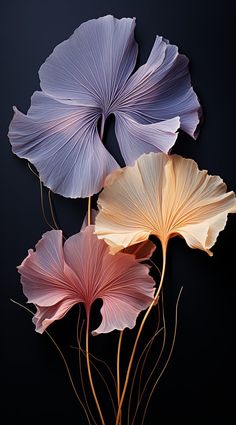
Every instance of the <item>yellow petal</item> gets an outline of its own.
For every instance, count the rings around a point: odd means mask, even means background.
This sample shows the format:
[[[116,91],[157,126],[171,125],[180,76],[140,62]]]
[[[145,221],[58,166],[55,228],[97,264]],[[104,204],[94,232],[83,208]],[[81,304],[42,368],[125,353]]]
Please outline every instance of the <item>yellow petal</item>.
[[[228,212],[236,212],[236,200],[234,192],[227,192],[227,188],[220,177],[208,175],[206,170],[200,171],[196,163],[192,160],[176,155],[169,156],[162,153],[143,154],[136,162],[134,166],[125,168],[119,173],[113,173],[107,178],[106,185],[98,200],[99,212],[96,221],[95,231],[99,238],[104,239],[111,247],[111,252],[114,253],[124,248],[146,240],[151,234],[156,235],[164,245],[169,238],[179,234],[184,237],[190,247],[204,250],[211,255],[210,249],[214,244],[220,231],[225,227]]]

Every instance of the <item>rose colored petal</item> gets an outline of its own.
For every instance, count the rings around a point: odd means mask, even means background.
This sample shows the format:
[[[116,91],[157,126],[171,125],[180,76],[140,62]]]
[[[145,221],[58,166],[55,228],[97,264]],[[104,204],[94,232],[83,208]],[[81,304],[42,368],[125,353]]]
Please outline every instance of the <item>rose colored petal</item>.
[[[30,250],[27,257],[18,268],[21,275],[21,282],[23,287],[23,291],[27,298],[29,303],[35,303],[37,310],[32,322],[36,325],[36,331],[41,333],[54,321],[63,317],[71,307],[82,300],[79,288],[77,277],[71,269],[65,264],[62,243],[62,231],[53,230],[44,234],[42,238],[36,245],[35,251]]]
[[[44,234],[42,238],[36,245],[35,251],[31,250],[26,258],[18,268],[18,270],[21,275],[21,282],[23,287],[23,291],[27,298],[29,303],[33,303],[37,305],[48,307],[58,303],[59,302],[68,297],[74,298],[77,303],[79,296],[74,297],[77,290],[77,286],[76,277],[73,272],[68,266],[65,266],[62,244],[62,232],[59,230],[53,230]]]
[[[176,46],[172,45],[161,37],[157,36],[152,51],[146,64],[142,66],[131,76],[117,101],[120,110],[128,114],[136,121],[145,124],[161,121],[179,116],[182,129],[194,137],[201,113],[201,109],[197,97],[192,88],[188,66],[188,60],[184,55],[180,55]]]
[[[213,246],[220,231],[224,228],[228,213],[236,211],[236,198],[233,192],[227,192],[226,186],[218,176],[209,176],[205,170],[201,171],[193,160],[186,159],[176,155],[169,156],[161,153],[157,154],[153,153],[139,158],[133,167],[127,167],[120,173],[115,172],[115,176],[107,177],[105,188],[99,197],[98,203],[100,211],[96,219],[96,234],[110,245],[113,253],[131,245],[147,240],[150,234],[156,235],[165,246],[168,239],[179,234],[185,238],[189,246],[203,250],[210,254],[209,249]]]
[[[97,19],[93,19],[82,24],[72,35],[69,39],[58,45],[47,59],[40,69],[39,73],[42,89],[48,94],[59,99],[68,100],[74,100],[81,105],[95,106],[101,107],[104,112],[109,110],[112,101],[126,81],[133,69],[135,65],[137,54],[137,45],[134,38],[135,19],[125,18],[119,20],[111,16],[107,16]]]
[[[35,92],[32,98],[32,105],[26,115],[16,110],[10,126],[9,137],[14,153],[20,157],[28,160],[35,165],[44,184],[53,191],[67,197],[86,197],[98,192],[102,188],[104,179],[109,172],[118,167],[117,163],[101,143],[96,126],[99,115],[98,109],[67,105],[57,101],[40,92]]]
[[[145,261],[151,258],[152,255],[156,248],[156,245],[149,240],[148,240],[135,245],[133,245],[128,247],[123,250],[124,253],[129,254],[135,255],[136,260],[141,261]]]
[[[113,257],[109,252],[109,248],[104,242],[99,240],[94,233],[94,226],[88,226],[85,230],[71,237],[65,243],[64,248],[66,263],[76,272],[79,281],[84,282],[84,301],[87,312],[89,312],[91,306],[94,301],[100,297],[103,301],[103,305],[101,312],[103,319],[101,325],[93,332],[97,334],[102,332],[106,333],[116,329],[123,329],[126,327],[132,328],[135,324],[136,318],[140,311],[146,309],[152,301],[154,293],[154,280],[148,275],[149,269],[146,265],[141,264],[131,255],[120,253]]]
[[[72,306],[80,302],[84,303],[89,321],[92,303],[100,297],[103,301],[102,313],[103,319],[101,325],[95,333],[109,332],[115,329],[121,329],[134,326],[138,313],[150,305],[153,299],[155,282],[149,275],[149,267],[138,262],[134,256],[122,253],[112,256],[109,252],[109,248],[105,242],[98,239],[94,233],[94,226],[88,226],[81,232],[67,239],[63,248],[62,243],[62,232],[54,230],[46,233],[36,246],[35,252],[31,250],[19,269],[24,292],[30,302],[36,305],[37,311],[33,320],[36,326],[36,330],[41,333],[53,322],[63,317]]]
[[[134,302],[134,306],[130,304],[130,298],[128,297],[123,300],[117,297],[108,296],[103,298],[103,305],[101,309],[102,321],[100,325],[97,329],[92,332],[93,335],[97,335],[101,333],[108,333],[116,329],[121,331],[127,328],[131,329],[135,326],[137,317],[140,312],[140,306],[142,310],[147,308],[151,304],[151,299],[149,298],[146,299],[146,303],[144,302],[144,298],[140,299],[141,303],[137,298]],[[135,279],[135,276],[132,278]]]
[[[62,319],[66,314],[78,301],[79,300],[75,301],[73,298],[69,299],[71,298],[67,299],[64,299],[60,302],[56,304],[49,307],[35,306],[37,307],[37,311],[32,320],[35,325],[35,329],[37,332],[42,334],[50,324],[52,324],[54,321]]]
[[[169,120],[151,124],[141,124],[135,121],[127,115],[119,113],[115,114],[116,118],[115,127],[116,134],[121,152],[126,164],[131,165],[142,153],[158,152],[162,151],[167,153],[174,144],[177,138],[177,131],[180,125],[179,117],[176,117]]]

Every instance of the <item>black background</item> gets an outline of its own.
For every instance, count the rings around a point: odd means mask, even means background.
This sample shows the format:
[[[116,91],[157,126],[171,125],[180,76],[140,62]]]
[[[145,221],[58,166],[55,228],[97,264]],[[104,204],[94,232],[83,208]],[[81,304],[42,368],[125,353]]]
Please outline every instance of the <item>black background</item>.
[[[35,333],[29,314],[10,302],[10,298],[25,302],[16,268],[48,227],[42,218],[38,179],[28,170],[27,163],[12,155],[7,136],[8,126],[12,116],[12,104],[24,112],[28,110],[32,93],[39,88],[38,69],[55,46],[70,35],[83,21],[109,13],[119,17],[128,16],[137,18],[136,38],[140,46],[139,64],[147,59],[156,34],[162,35],[178,46],[190,59],[192,82],[203,106],[205,122],[196,142],[184,134],[180,134],[174,151],[196,160],[201,168],[207,168],[211,174],[220,174],[230,189],[236,189],[235,145],[235,52],[233,36],[235,23],[234,2],[223,2],[178,0],[161,1],[157,0],[133,1],[124,0],[80,1],[59,0],[35,1],[20,0],[1,3],[0,24],[1,61],[0,70],[1,97],[0,106],[1,138],[0,170],[1,178],[1,299],[1,385],[5,400],[1,400],[1,423],[67,423],[84,425],[86,421],[69,385],[61,360],[48,338]],[[184,286],[179,312],[178,334],[173,356],[152,401],[146,425],[166,424],[171,421],[184,424],[215,423],[229,424],[235,422],[235,359],[236,351],[234,346],[236,289],[235,274],[235,240],[236,216],[230,216],[226,230],[219,236],[212,259],[202,252],[189,249],[183,240],[177,239],[170,244],[165,289],[165,294],[169,333],[173,332],[173,308],[180,286]],[[64,199],[56,194],[53,198],[58,221],[65,233],[69,235],[79,230],[85,211],[86,201]],[[76,364],[77,352],[69,346],[75,344],[77,308],[73,308],[64,320],[52,326],[51,331],[68,357],[70,364]],[[118,335],[114,332],[111,336],[93,338],[91,342],[92,351],[111,359],[114,354]],[[112,153],[116,154],[117,150],[113,123],[111,119],[106,132],[105,142]],[[127,331],[124,344],[124,352],[129,350],[131,333]],[[100,389],[100,398],[108,404],[108,399]],[[160,249],[155,258],[161,263]],[[231,413],[234,417],[233,422],[229,418]],[[73,368],[75,376],[78,370]]]

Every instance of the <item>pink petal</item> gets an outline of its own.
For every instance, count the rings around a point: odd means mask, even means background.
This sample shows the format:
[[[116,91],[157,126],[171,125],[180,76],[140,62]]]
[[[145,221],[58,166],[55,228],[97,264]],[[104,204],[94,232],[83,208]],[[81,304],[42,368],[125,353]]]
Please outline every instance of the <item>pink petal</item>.
[[[43,333],[46,328],[55,321],[63,318],[66,314],[78,301],[78,300],[71,298],[73,299],[65,299],[58,303],[49,307],[42,307],[37,306],[37,311],[32,320],[36,327],[36,331],[39,333]]]
[[[65,261],[68,265],[76,274],[79,282],[81,282],[81,291],[83,291],[83,301],[88,311],[97,297],[97,288],[99,284],[102,271],[103,255],[109,249],[105,243],[101,243],[94,234],[93,236],[94,226],[87,226],[84,230],[72,236],[65,241],[64,248]]]
[[[73,305],[83,301],[87,314],[89,318],[91,305],[96,299],[101,298],[104,303],[102,310],[103,320],[100,329],[95,332],[108,332],[114,329],[121,329],[134,326],[138,313],[152,303],[155,282],[149,275],[149,267],[139,263],[134,256],[121,253],[114,256],[109,253],[109,247],[105,242],[98,239],[94,233],[94,226],[88,226],[81,232],[69,238],[62,248],[62,232],[54,230],[46,233],[36,246],[35,253],[31,250],[19,269],[24,292],[28,298],[28,302],[36,304],[37,310],[33,320],[36,325],[36,330],[41,333],[54,321],[62,318]]]
[[[199,120],[201,113],[201,109],[197,97],[192,88],[188,66],[188,59],[183,55],[178,54],[178,50],[176,46],[172,45],[161,37],[157,36],[152,50],[147,63],[139,68],[134,75],[131,76],[117,101],[119,105],[119,110],[124,112],[140,123],[147,124],[173,118],[179,115],[181,123],[181,128],[192,136],[194,136]]]
[[[140,157],[144,153],[157,152],[161,151],[167,153],[174,144],[178,135],[176,132],[180,125],[179,117],[172,118],[172,119],[151,124],[141,124],[131,118],[127,115],[119,113],[115,114],[116,118],[115,127],[116,134],[121,152],[125,162],[128,165],[132,165],[136,159]]]
[[[41,240],[37,243],[35,251],[31,250],[26,258],[18,268],[21,275],[21,282],[23,286],[23,291],[27,298],[29,303],[33,303],[39,306],[48,307],[56,304],[68,297],[72,298],[78,302],[79,296],[77,292],[77,286],[76,277],[73,272],[65,265],[62,244],[62,232],[59,230],[53,230],[44,234]]]
[[[114,330],[124,330],[126,327],[131,329],[135,326],[137,317],[141,310],[146,309],[150,304],[152,300],[148,298],[145,303],[143,298],[141,306],[137,300],[137,305],[130,305],[129,299],[123,300],[117,297],[108,296],[103,299],[103,305],[101,309],[102,321],[99,327],[91,333],[95,336],[102,333],[108,333]]]
[[[97,109],[69,105],[58,102],[41,92],[35,92],[32,98],[32,105],[26,116],[17,110],[10,125],[9,136],[14,153],[20,157],[28,160],[35,165],[44,184],[53,191],[67,197],[86,197],[98,192],[102,188],[104,179],[110,171],[118,167],[117,163],[101,143],[96,127],[99,114]]]
[[[149,306],[153,298],[155,281],[148,275],[149,269],[146,265],[141,264],[131,255],[120,253],[114,256],[109,253],[109,248],[105,242],[97,239],[96,235],[94,235],[94,226],[88,226],[85,230],[73,236],[66,241],[64,247],[65,258],[67,263],[76,273],[79,281],[84,283],[84,301],[88,314],[91,304],[100,297],[103,301],[103,306],[101,310],[103,318],[101,325],[95,332],[97,334],[103,332],[109,332],[115,329],[124,329],[126,326],[130,328],[134,326],[138,314]]]
[[[109,109],[111,101],[126,81],[135,66],[137,54],[137,47],[134,37],[135,20],[130,18],[116,19],[111,16],[107,16],[97,19],[93,19],[80,25],[69,39],[58,45],[47,59],[40,69],[39,74],[43,91],[56,98],[66,100],[71,99],[77,101],[80,105],[97,106],[101,107],[104,112]]]

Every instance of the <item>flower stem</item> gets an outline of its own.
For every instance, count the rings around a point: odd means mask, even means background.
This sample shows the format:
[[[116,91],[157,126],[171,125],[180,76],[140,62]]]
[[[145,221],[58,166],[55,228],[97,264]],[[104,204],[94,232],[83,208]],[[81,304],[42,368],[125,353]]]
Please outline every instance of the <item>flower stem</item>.
[[[105,117],[104,114],[102,114],[101,121],[100,133],[100,137],[101,141],[103,140],[104,132],[105,121]]]
[[[123,331],[120,332],[120,333],[118,345],[117,352],[117,396],[118,406],[119,408],[120,400],[120,356],[122,340],[123,335]],[[120,425],[121,423],[121,411],[120,413]]]
[[[89,354],[89,319],[87,319],[86,332],[86,358],[88,374],[90,384],[94,399],[98,410],[102,425],[105,425],[105,422],[103,416],[98,399],[97,398],[96,392],[94,386],[91,372]]]
[[[178,318],[178,307],[180,299],[182,293],[183,287],[181,287],[177,298],[175,310],[175,320],[174,333],[172,342],[169,354],[164,366],[159,375],[153,386],[150,394],[147,401],[145,408],[144,415],[143,413],[142,425],[144,424],[144,422],[147,410],[149,404],[154,391],[157,385],[167,366],[169,362],[172,355],[175,344],[176,336],[177,332]]]
[[[88,199],[88,227],[91,223],[91,196],[89,196]]]
[[[89,425],[91,425],[91,422],[87,411],[85,406],[80,398],[74,383],[68,364],[64,355],[60,348],[54,339],[51,335],[46,329],[45,331],[44,331],[53,343],[60,355],[62,359],[66,369],[72,387],[77,399],[81,405],[84,410],[84,412],[88,421]],[[13,302],[13,303],[19,306],[30,313],[30,314],[34,316],[35,313],[30,310],[30,309],[18,302],[12,299],[9,300]]]
[[[156,303],[159,297],[160,292],[163,284],[166,266],[166,259],[167,241],[166,243],[162,243],[163,263],[161,276],[160,283],[153,300],[145,314],[139,328],[134,344],[132,352],[130,358],[127,370],[124,386],[121,397],[118,409],[116,420],[116,425],[119,425],[119,421],[122,407],[128,383],[134,357],[139,339],[141,335],[144,325],[152,309],[152,308]]]

